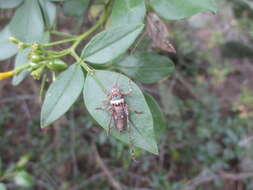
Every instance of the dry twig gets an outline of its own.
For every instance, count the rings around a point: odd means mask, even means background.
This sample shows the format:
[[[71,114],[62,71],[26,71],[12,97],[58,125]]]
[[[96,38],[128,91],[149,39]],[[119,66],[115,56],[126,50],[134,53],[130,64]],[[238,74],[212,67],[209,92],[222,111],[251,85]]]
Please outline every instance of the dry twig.
[[[221,179],[227,179],[236,181],[243,180],[248,178],[252,178],[253,176],[253,172],[239,173],[238,174],[226,172],[224,171],[220,171],[216,173],[218,174],[208,175],[210,176],[204,176],[201,174],[197,176],[197,177],[192,180],[191,180],[184,186],[183,190],[192,190],[196,189],[196,187],[213,181],[217,179],[223,178]]]
[[[110,171],[100,156],[97,150],[97,148],[94,142],[92,145],[92,146],[95,156],[96,162],[98,165],[102,170],[107,177],[113,188],[117,190],[123,190],[123,189],[119,182],[115,179]]]

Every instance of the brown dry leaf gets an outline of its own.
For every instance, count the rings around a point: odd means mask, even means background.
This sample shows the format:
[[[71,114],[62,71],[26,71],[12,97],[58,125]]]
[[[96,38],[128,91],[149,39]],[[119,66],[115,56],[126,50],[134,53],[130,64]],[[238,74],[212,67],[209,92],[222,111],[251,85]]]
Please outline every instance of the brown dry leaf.
[[[164,51],[171,53],[176,53],[176,51],[172,44],[170,43],[168,39],[169,37],[169,32],[165,23],[154,13],[149,13],[147,16],[147,32],[148,34],[151,38],[153,42],[152,46],[156,48],[158,48]]]

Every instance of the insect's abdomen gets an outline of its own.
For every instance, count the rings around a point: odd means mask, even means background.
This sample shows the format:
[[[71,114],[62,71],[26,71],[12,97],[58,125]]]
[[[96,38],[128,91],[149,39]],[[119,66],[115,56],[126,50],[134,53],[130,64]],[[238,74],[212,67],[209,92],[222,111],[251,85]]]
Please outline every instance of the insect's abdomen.
[[[120,132],[124,130],[125,120],[123,119],[117,119],[119,120],[115,120],[117,130]]]
[[[111,100],[110,102],[113,107],[115,112],[114,119],[116,126],[116,127],[120,132],[124,130],[125,120],[126,119],[125,116],[124,105],[125,103],[123,98],[116,100]]]

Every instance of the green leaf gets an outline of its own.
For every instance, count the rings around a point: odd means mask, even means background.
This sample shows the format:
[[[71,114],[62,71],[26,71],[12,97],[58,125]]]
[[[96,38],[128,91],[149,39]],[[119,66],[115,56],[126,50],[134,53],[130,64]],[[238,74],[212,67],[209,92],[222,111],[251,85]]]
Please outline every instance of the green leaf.
[[[57,78],[50,86],[46,94],[44,102],[42,106],[41,117],[41,127],[44,128],[46,127],[66,113],[79,96],[83,88],[84,81],[84,77],[83,72],[81,68],[78,64],[75,64],[71,66],[66,70],[60,74]]]
[[[154,128],[156,139],[159,140],[161,135],[164,131],[166,127],[166,121],[165,116],[161,110],[160,106],[159,105],[151,95],[147,93],[144,94],[147,103],[149,107],[152,114],[153,119],[154,123]]]
[[[29,188],[29,187],[33,186],[34,182],[34,181],[33,177],[29,175],[26,171],[22,171],[18,172],[14,178],[15,183],[19,186],[25,187]]]
[[[94,37],[91,40],[85,47],[82,52],[82,58],[87,61],[98,64],[102,64],[110,61],[114,59],[123,53],[130,47],[141,32],[143,29],[143,24],[132,25],[130,24],[128,25],[113,27],[109,29],[98,34]]]
[[[15,68],[17,67],[28,63],[27,54],[30,50],[31,49],[23,49],[25,50],[20,50],[15,59]],[[29,73],[27,70],[25,70],[21,71],[18,75],[14,75],[13,79],[12,80],[12,84],[15,86],[20,84],[26,77]]]
[[[63,9],[64,13],[66,16],[79,17],[86,11],[89,5],[90,0],[67,0],[69,1],[65,1],[63,5]]]
[[[138,52],[132,55],[128,56],[127,56],[117,63],[116,68],[117,68],[124,73],[129,76],[144,83],[153,83],[158,81],[172,74],[174,70],[174,65],[172,61],[168,58],[164,56],[159,55],[155,53],[149,52],[144,52],[146,51],[142,52]]]
[[[24,0],[0,0],[0,8],[4,9],[13,8],[14,8],[21,4]]]
[[[155,10],[158,15],[165,19],[170,20],[176,20],[186,18],[203,11],[209,11],[216,12],[217,8],[215,0],[150,0],[150,4],[153,9]]]
[[[86,79],[84,87],[84,98],[85,104],[89,112],[93,117],[104,129],[108,131],[109,122],[111,115],[108,111],[104,110],[97,110],[96,108],[103,106],[103,101],[107,98],[106,94],[110,91],[113,85],[117,83],[121,91],[128,91],[129,79],[125,76],[121,74],[109,71],[100,70],[96,70],[95,73],[89,74]],[[130,110],[130,118],[134,125],[130,123],[131,131],[131,136],[133,140],[133,145],[139,147],[148,151],[155,154],[158,154],[158,150],[155,138],[153,127],[153,121],[151,113],[143,95],[141,91],[137,85],[131,81],[131,86],[133,90],[131,94],[124,97],[126,101],[130,108],[138,111],[142,111],[142,114],[136,114]],[[125,125],[125,129],[122,133],[115,129],[114,121],[112,122],[111,135],[124,142],[129,144],[128,133]]]
[[[44,24],[42,15],[41,10],[39,6],[38,0],[25,0],[23,4],[18,8],[10,23],[10,30],[13,36],[24,42],[32,42],[38,40],[36,39],[40,39],[43,34],[44,28]]]
[[[9,26],[6,26],[0,33],[0,60],[4,60],[9,58],[16,54],[18,52],[17,45],[13,43],[11,43],[8,39],[11,35],[9,28]]]
[[[23,168],[27,165],[32,156],[32,153],[27,153],[23,155],[16,164],[16,168],[18,169]]]
[[[0,174],[1,176],[1,172],[3,168],[2,169],[3,165],[2,160],[0,156]]]
[[[64,2],[66,0],[49,0],[47,1],[56,2]]]
[[[0,183],[0,190],[7,190],[6,186],[4,185],[6,184]]]
[[[144,0],[117,0],[119,1],[114,1],[114,3],[112,11],[112,15],[110,21],[113,26],[125,24],[138,24],[143,23],[146,11],[145,7],[145,3]]]
[[[39,0],[40,5],[42,10],[42,14],[43,16],[44,22],[47,28],[51,28],[53,25],[55,21],[56,17],[56,5],[54,3],[47,1],[43,0]]]
[[[29,62],[29,60],[27,58],[27,54],[30,50],[30,48],[26,48],[28,49],[20,50],[18,53],[15,59],[15,63],[14,68],[15,68],[22,65],[30,63]],[[12,80],[12,85],[16,86],[18,85],[28,76],[29,72],[26,70],[22,70],[18,75],[14,75],[13,79]],[[41,43],[45,43],[49,42],[50,35],[49,32],[45,32],[41,39],[36,41]]]

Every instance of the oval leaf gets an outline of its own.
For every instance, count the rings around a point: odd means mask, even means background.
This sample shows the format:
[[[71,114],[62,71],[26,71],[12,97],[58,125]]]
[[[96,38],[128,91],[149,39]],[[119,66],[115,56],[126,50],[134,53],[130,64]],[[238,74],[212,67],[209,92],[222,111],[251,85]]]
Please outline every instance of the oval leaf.
[[[53,3],[49,1],[41,0],[39,0],[40,5],[42,10],[42,13],[45,25],[48,27],[46,28],[51,28],[53,25],[55,21],[56,17],[56,5]]]
[[[67,0],[69,1],[65,1],[63,5],[63,10],[65,15],[68,16],[75,17],[79,17],[85,12],[89,5],[90,0]]]
[[[176,20],[186,18],[203,11],[209,11],[216,12],[217,8],[215,0],[150,0],[150,3],[152,7],[156,12],[158,15],[165,19],[172,20]]]
[[[115,27],[109,29],[98,34],[94,37],[91,40],[82,51],[82,58],[87,61],[94,63],[99,64],[105,63],[114,59],[126,51],[132,44],[141,32],[143,29],[143,24],[139,24],[137,25],[127,25]]]
[[[4,60],[9,58],[16,54],[18,52],[17,45],[13,43],[12,43],[8,40],[11,35],[9,28],[9,26],[6,26],[0,33],[0,60]]]
[[[100,70],[96,70],[93,74],[89,74],[86,78],[84,88],[84,98],[85,104],[89,112],[93,117],[104,129],[108,131],[109,122],[111,115],[108,111],[104,110],[97,110],[96,108],[103,106],[103,102],[106,98],[106,94],[109,92],[113,85],[117,83],[121,91],[128,91],[129,79],[125,76],[121,74],[113,72]],[[133,121],[130,123],[131,131],[131,136],[133,140],[133,145],[139,147],[148,151],[155,154],[158,154],[158,150],[155,138],[153,127],[153,121],[151,113],[143,95],[140,89],[135,83],[131,82],[131,86],[133,90],[130,95],[125,96],[126,101],[131,110],[132,109],[144,112],[141,114],[136,114],[130,110],[130,119]],[[129,144],[128,137],[128,133],[125,125],[125,129],[122,133],[115,129],[114,122],[112,122],[111,135],[124,142]]]
[[[47,126],[59,118],[68,111],[71,106],[76,100],[80,94],[82,90],[84,82],[84,76],[82,70],[80,66],[76,64],[70,66],[67,70],[61,73],[57,78],[50,86],[46,94],[44,102],[42,106],[41,117],[41,127],[43,128]]]
[[[0,190],[7,190],[6,186],[4,185],[6,184],[0,183]]]
[[[50,0],[48,1],[55,2],[63,2],[67,0]]]
[[[13,8],[17,7],[19,5],[24,1],[22,0],[0,0],[0,8],[4,9]]]
[[[23,4],[17,9],[10,23],[10,30],[13,36],[24,42],[32,42],[38,40],[36,39],[40,39],[43,34],[44,28],[44,24],[42,15],[41,10],[39,6],[38,0],[25,0]]]
[[[143,23],[146,11],[145,7],[145,3],[144,0],[122,0],[118,1],[114,1],[114,3],[112,11],[112,15],[110,21],[113,26],[125,24],[138,24]]]
[[[30,175],[25,171],[22,171],[18,172],[14,178],[15,183],[19,186],[25,187],[28,188],[32,186],[33,186],[34,182],[34,180],[32,176]]]
[[[15,59],[15,67],[17,67],[28,63],[27,54],[28,53],[30,49],[23,49],[25,50],[20,50]],[[14,75],[13,79],[12,80],[12,84],[15,86],[20,84],[29,73],[27,70],[25,70],[21,71],[18,75]]]
[[[160,106],[159,105],[151,95],[145,92],[144,96],[152,114],[154,123],[154,128],[156,139],[159,140],[161,135],[165,129],[166,127],[166,121],[165,116],[161,110]]]
[[[174,65],[172,61],[168,58],[164,56],[159,55],[155,53],[149,52],[138,52],[132,55],[124,57],[119,63],[118,62],[116,67],[121,71],[127,75],[131,77],[144,83],[153,83],[158,81],[172,74],[174,70]]]

